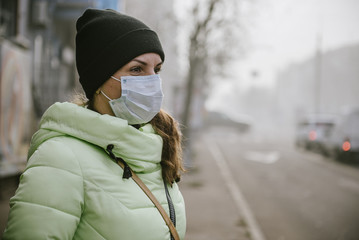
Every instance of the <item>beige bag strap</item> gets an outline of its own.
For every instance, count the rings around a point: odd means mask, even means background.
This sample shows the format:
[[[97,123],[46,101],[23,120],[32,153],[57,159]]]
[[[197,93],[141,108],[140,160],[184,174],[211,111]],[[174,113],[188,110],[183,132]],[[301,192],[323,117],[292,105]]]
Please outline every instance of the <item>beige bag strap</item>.
[[[175,240],[180,240],[179,236],[175,227],[170,218],[162,206],[158,201],[156,198],[148,188],[142,181],[122,159],[116,157],[116,160],[119,165],[126,171],[143,191],[149,198],[154,204],[160,213],[169,228],[170,231],[172,236]]]

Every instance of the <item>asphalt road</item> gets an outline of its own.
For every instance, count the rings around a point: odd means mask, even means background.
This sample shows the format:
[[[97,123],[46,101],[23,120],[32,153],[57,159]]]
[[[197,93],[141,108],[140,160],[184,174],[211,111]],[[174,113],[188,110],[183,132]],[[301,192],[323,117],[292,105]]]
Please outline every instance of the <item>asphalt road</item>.
[[[225,132],[207,132],[205,137],[210,149],[219,149],[222,160],[228,166],[235,182],[247,203],[249,208],[266,240],[359,240],[359,167],[340,163],[314,153],[302,151],[294,148],[290,142],[280,143],[273,140],[263,140],[249,136],[241,136],[233,132],[223,133]]]

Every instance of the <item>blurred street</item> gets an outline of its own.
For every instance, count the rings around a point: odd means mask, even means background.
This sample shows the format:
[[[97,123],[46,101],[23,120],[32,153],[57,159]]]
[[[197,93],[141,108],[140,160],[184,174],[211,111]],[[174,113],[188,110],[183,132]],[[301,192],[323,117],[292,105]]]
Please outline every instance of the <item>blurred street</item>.
[[[232,198],[233,194],[228,189],[224,179],[214,157],[224,157],[218,161],[228,166],[235,182],[233,184],[238,187],[255,219],[258,229],[262,234],[263,239],[272,240],[300,240],[305,239],[312,240],[352,240],[358,239],[359,233],[358,225],[359,219],[359,210],[357,206],[359,199],[359,170],[357,166],[339,163],[315,153],[295,150],[290,143],[282,143],[271,141],[265,141],[255,137],[238,135],[231,131],[213,130],[199,136],[194,145],[195,149],[193,162],[194,170],[185,176],[181,185],[187,206],[188,230],[186,239],[192,240],[197,239],[259,239],[250,234],[252,229],[242,212],[235,208],[239,205]],[[221,152],[218,156],[213,150]]]

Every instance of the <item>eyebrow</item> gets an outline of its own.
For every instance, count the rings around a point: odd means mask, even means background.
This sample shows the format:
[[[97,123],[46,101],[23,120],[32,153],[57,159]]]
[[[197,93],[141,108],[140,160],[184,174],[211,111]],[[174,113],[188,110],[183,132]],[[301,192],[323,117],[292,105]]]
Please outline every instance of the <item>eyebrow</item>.
[[[149,65],[145,62],[137,59],[133,59],[133,61],[135,61],[145,66]],[[155,66],[157,66],[161,65],[164,63],[162,61]]]

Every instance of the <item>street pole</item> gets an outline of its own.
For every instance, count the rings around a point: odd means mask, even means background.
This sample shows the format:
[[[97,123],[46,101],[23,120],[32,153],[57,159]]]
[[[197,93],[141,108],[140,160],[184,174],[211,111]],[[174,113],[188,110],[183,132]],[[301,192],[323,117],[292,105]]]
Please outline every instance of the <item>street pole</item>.
[[[317,34],[316,44],[316,48],[315,65],[315,70],[314,68],[315,74],[315,79],[314,96],[314,112],[316,113],[320,113],[321,109],[321,79],[322,57],[321,48],[322,42],[322,38],[320,33]]]

